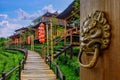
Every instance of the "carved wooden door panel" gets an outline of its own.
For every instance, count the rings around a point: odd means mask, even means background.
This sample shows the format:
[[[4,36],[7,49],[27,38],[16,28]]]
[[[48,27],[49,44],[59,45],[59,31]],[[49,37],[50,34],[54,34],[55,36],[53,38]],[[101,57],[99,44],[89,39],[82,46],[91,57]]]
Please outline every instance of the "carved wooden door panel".
[[[120,0],[80,0],[80,18],[81,16],[80,25],[82,29],[83,23],[85,21],[89,14],[96,12],[94,11],[99,11],[104,13],[105,14],[104,16],[108,22],[110,27],[111,27],[110,32],[110,39],[108,47],[105,50],[101,49],[100,50],[99,56],[98,57],[97,55],[98,59],[92,67],[86,68],[84,67],[87,66],[87,67],[89,66],[85,64],[89,64],[92,59],[93,59],[94,55],[87,55],[83,52],[82,56],[80,58],[82,59],[79,61],[83,61],[80,63],[83,64],[83,67],[80,68],[80,76],[81,80],[120,80]],[[85,41],[85,37],[83,41],[86,43],[90,41],[91,39],[92,38],[88,39],[88,36],[87,38]],[[90,32],[88,30],[89,34],[87,35],[90,37]],[[100,36],[98,37],[97,35],[97,38],[104,38]],[[96,50],[95,46],[94,48],[93,47],[94,51]],[[95,22],[91,22],[89,23],[93,23]],[[90,51],[92,50],[88,50],[86,51]],[[93,27],[88,28],[90,29]],[[95,34],[94,31],[92,32]],[[95,35],[92,36],[93,38]],[[84,24],[88,24],[86,23],[84,23]],[[98,27],[97,30],[99,29]],[[97,24],[99,24],[98,22]],[[84,29],[86,29],[85,27]],[[88,47],[88,44],[87,45]]]

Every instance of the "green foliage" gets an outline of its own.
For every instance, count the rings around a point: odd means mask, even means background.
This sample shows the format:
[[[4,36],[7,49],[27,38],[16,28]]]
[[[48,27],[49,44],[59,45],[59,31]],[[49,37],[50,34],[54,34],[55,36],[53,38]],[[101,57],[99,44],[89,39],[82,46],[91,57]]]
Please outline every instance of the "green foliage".
[[[54,51],[57,51],[59,49],[63,47],[64,46],[54,46]]]
[[[41,54],[43,46],[40,44],[35,44],[34,46],[34,50],[39,53]]]
[[[2,49],[4,45],[5,40],[6,41],[8,41],[10,40],[2,37],[0,39],[0,49]]]
[[[5,72],[6,73],[13,69],[13,68],[17,66],[22,59],[23,57],[23,53],[15,50],[2,50],[1,48],[0,53],[0,73]],[[8,78],[7,80],[18,80],[18,71],[17,70],[11,74]],[[1,73],[0,76],[1,78]]]
[[[53,26],[57,26],[58,24],[57,19],[53,16],[51,19]]]
[[[75,12],[78,11],[79,11],[80,7],[80,0],[75,0],[73,7]]]
[[[76,14],[76,12],[80,10],[80,0],[75,0],[73,7],[72,15],[73,14],[75,18],[76,19],[80,20],[80,14]]]
[[[79,75],[80,67],[78,62],[77,57],[73,57],[73,58],[71,61],[70,58],[67,54],[67,56],[61,55],[59,57],[55,59],[56,63],[57,61],[63,74],[66,76],[67,80],[79,80]]]
[[[73,54],[74,56],[78,56],[79,52],[79,48],[73,48]]]
[[[73,7],[73,11],[71,13],[72,16],[73,14],[72,18],[70,18],[68,22],[70,23],[77,20],[79,23],[80,19],[80,14],[78,14],[80,10],[80,0],[75,0],[75,1],[72,7]]]
[[[53,34],[56,35],[57,33],[57,28],[58,24],[57,20],[53,15],[51,18],[53,29]]]
[[[30,25],[26,28],[28,28],[28,31],[26,31],[26,35],[29,36],[34,34],[34,31],[32,29],[32,25]]]

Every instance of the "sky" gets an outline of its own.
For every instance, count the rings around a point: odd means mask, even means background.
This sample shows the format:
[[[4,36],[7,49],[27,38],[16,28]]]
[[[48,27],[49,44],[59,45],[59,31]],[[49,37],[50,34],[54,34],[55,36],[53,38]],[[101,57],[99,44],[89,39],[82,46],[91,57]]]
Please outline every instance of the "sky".
[[[21,28],[21,27],[25,27],[29,25],[30,25],[34,24],[31,22],[38,17],[42,15],[48,11],[48,12],[52,12],[52,13],[56,11],[58,11],[60,13],[66,9],[74,0],[0,0],[0,37],[9,37],[9,36],[14,34],[15,30]]]

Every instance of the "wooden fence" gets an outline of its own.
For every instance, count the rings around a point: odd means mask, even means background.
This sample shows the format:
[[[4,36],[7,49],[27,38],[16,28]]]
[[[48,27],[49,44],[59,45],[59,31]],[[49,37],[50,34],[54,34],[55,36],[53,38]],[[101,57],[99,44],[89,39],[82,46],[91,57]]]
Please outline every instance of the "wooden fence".
[[[61,80],[66,80],[66,77],[65,76],[61,71],[59,67],[58,63],[54,62],[52,62],[51,57],[51,54],[50,56],[46,56],[46,63],[49,62],[50,64],[49,63],[51,69],[52,67],[52,63],[54,64],[56,68],[55,67],[56,71],[55,69],[56,73],[56,79],[59,79],[59,76]]]
[[[3,72],[2,73],[2,78],[1,76],[0,80],[5,80],[14,72],[18,70],[19,72],[19,80],[21,80],[21,75],[20,77],[21,73],[21,70],[24,69],[24,65],[27,58],[28,51],[26,50],[14,49],[11,50],[18,50],[24,52],[24,56],[22,60],[21,61],[20,63],[19,61],[19,65],[18,65],[8,72],[7,73]]]

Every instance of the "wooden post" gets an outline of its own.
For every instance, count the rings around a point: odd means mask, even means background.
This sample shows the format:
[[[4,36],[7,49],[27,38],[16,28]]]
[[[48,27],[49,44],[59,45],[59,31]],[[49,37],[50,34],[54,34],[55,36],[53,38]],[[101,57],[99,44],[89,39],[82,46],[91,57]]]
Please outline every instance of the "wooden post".
[[[48,23],[46,26],[47,38],[47,56],[49,52],[49,45],[48,34]]]
[[[50,70],[52,68],[52,64],[51,55],[50,56]]]
[[[5,80],[6,78],[6,73],[3,72],[2,75],[2,80]]]
[[[25,50],[25,54],[24,61],[24,65],[26,63],[28,52],[28,50]]]
[[[54,56],[53,52],[54,54],[53,42],[53,30],[52,21],[50,19],[50,30],[51,34],[50,32],[51,36],[51,39],[50,37],[51,43],[51,49],[52,61],[54,60]]]
[[[66,80],[64,75],[63,74],[62,80]]]
[[[43,43],[41,44],[42,48],[42,55],[41,55],[44,60],[44,44]]]
[[[35,36],[31,35],[31,50],[34,51],[34,37]]]
[[[47,47],[45,47],[45,49],[44,60],[46,62],[47,51]]]
[[[46,53],[46,46],[44,46],[45,44],[43,41],[43,47],[44,51],[43,52],[43,57],[45,61]]]
[[[23,58],[22,69],[24,70],[25,59],[25,55]]]
[[[21,69],[22,65],[20,61],[19,63],[19,80],[21,80]]]
[[[70,51],[70,59],[72,59],[73,53],[72,46],[71,44]]]
[[[44,43],[43,41],[42,46],[43,47],[42,50],[43,48],[42,54],[43,60],[45,56],[45,52]]]
[[[20,48],[22,48],[22,45],[21,36],[20,34],[20,38],[19,45],[20,43]]]
[[[72,29],[70,32],[70,43],[72,46]]]
[[[66,55],[67,49],[66,51],[65,49],[65,57]]]
[[[48,36],[49,38],[48,33],[48,27],[49,27],[47,23],[46,26],[46,34],[47,42],[46,40],[47,44],[45,57],[45,61],[46,63],[46,58],[49,53],[49,43]]]
[[[66,30],[67,26],[66,20],[64,20],[64,27],[65,25],[64,34],[65,34],[64,37],[64,46],[66,43],[66,32],[67,28]]]
[[[56,63],[56,79],[58,79],[58,66],[57,68],[58,63]]]

